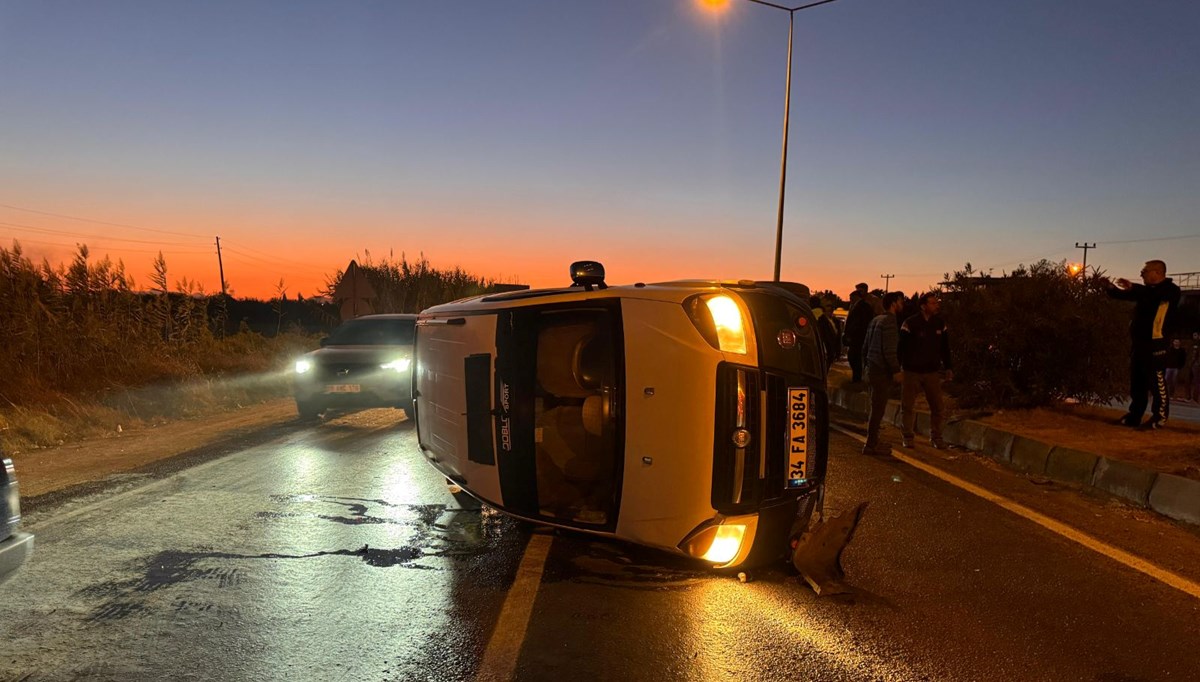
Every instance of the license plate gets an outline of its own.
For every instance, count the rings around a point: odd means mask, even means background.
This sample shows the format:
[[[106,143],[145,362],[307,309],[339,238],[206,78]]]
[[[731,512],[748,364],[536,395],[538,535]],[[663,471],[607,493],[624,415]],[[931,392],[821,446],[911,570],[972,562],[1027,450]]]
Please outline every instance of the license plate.
[[[329,393],[359,393],[361,389],[359,384],[337,384],[335,385],[327,385],[326,392]]]
[[[810,442],[809,431],[809,424],[811,409],[810,392],[808,388],[788,388],[789,439],[788,444],[789,460],[786,488],[799,488],[806,484],[809,475],[808,464],[808,455]]]

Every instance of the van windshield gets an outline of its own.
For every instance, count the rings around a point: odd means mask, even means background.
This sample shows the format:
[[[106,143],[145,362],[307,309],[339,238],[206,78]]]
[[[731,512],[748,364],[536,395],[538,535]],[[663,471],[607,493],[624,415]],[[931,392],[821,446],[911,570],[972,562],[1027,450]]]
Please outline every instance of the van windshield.
[[[350,320],[335,328],[328,338],[326,345],[410,345],[414,344],[415,320],[409,319],[383,318],[374,319],[361,318]]]

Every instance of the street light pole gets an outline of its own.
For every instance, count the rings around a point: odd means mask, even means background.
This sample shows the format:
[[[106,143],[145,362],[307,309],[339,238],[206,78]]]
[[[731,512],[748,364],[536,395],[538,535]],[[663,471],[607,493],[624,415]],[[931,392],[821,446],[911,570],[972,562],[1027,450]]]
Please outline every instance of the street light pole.
[[[795,7],[789,7],[762,0],[748,0],[746,1],[789,12],[789,29],[785,91],[785,100],[781,159],[780,180],[774,265],[774,281],[780,281],[781,269],[781,258],[785,197],[788,142],[790,115],[790,100],[794,30],[794,14],[798,11],[821,5],[828,4],[837,0],[821,0]]]
[[[774,281],[779,283],[781,275],[781,250],[782,246],[788,146],[790,114],[790,99],[794,27],[794,12],[789,12],[789,29],[786,76],[784,117],[782,142],[777,225],[774,264]]]

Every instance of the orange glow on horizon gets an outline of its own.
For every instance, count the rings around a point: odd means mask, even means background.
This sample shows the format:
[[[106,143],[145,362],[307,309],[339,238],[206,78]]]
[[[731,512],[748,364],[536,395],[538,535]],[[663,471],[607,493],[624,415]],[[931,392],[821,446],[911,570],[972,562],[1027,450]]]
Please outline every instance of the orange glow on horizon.
[[[402,254],[411,263],[425,257],[431,266],[444,271],[460,268],[468,274],[505,283],[521,283],[536,288],[569,286],[569,264],[576,260],[598,260],[606,265],[608,283],[616,285],[684,279],[770,280],[769,253],[758,262],[730,264],[718,256],[695,255],[665,262],[658,254],[614,244],[599,248],[557,248],[540,253],[517,249],[499,260],[494,252],[448,248],[431,240],[427,247]],[[277,252],[244,245],[227,248],[222,237],[224,269],[229,292],[237,298],[276,299],[281,279],[288,298],[319,296],[330,277],[354,260],[361,262],[400,261],[401,252],[331,248],[315,243],[310,246],[295,245]],[[172,289],[184,278],[209,295],[220,291],[220,278],[214,243],[210,253],[179,253],[166,246],[162,248]],[[90,262],[96,263],[107,257],[114,263],[120,261],[138,289],[149,288],[156,251],[151,247],[130,251],[116,245],[88,240]],[[795,265],[790,268],[785,257],[783,278],[807,284],[814,292],[831,289],[845,299],[858,279],[847,278],[844,267],[837,263]],[[74,246],[49,245],[16,237],[25,255],[38,265],[44,258],[54,267],[69,265],[76,252]],[[2,246],[11,248],[12,240],[8,238]]]
[[[273,299],[281,288],[289,298],[319,296],[332,276],[355,259],[358,263],[426,259],[432,267],[445,271],[457,268],[475,277],[539,288],[569,286],[569,263],[578,260],[597,260],[605,264],[610,285],[685,279],[769,280],[772,266],[770,238],[723,230],[699,245],[685,239],[695,224],[669,215],[603,216],[563,215],[556,211],[502,210],[492,212],[460,206],[448,213],[420,206],[398,214],[314,210],[300,214],[270,207],[241,206],[218,208],[172,204],[125,206],[83,201],[69,206],[48,201],[0,210],[0,244],[9,249],[15,239],[35,265],[45,260],[54,268],[69,266],[80,244],[88,245],[92,264],[105,258],[121,263],[139,290],[150,288],[154,257],[161,251],[168,267],[168,282],[174,291],[183,280],[210,295],[221,290],[215,238],[220,233],[225,277],[229,293],[238,298]],[[783,279],[805,283],[814,291],[831,289],[844,299],[864,274],[848,274],[843,259],[796,247],[791,253],[785,248]],[[936,282],[896,282],[906,289],[925,289]],[[633,230],[622,226],[628,224],[655,225],[655,229]],[[861,265],[867,272],[877,268],[872,264]]]

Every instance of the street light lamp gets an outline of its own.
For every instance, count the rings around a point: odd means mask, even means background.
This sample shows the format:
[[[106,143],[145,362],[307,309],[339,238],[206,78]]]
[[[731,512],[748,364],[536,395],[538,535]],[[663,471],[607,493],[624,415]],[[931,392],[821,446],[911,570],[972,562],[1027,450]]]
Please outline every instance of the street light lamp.
[[[778,4],[764,0],[745,0],[753,3],[788,12],[789,16],[789,30],[785,92],[785,99],[778,208],[774,266],[774,281],[780,281],[785,191],[786,185],[787,154],[790,113],[790,95],[792,71],[792,61],[794,30],[794,14],[798,11],[830,3],[837,0],[821,0],[793,7]],[[728,4],[728,0],[699,0],[701,4],[713,10],[721,10]]]

